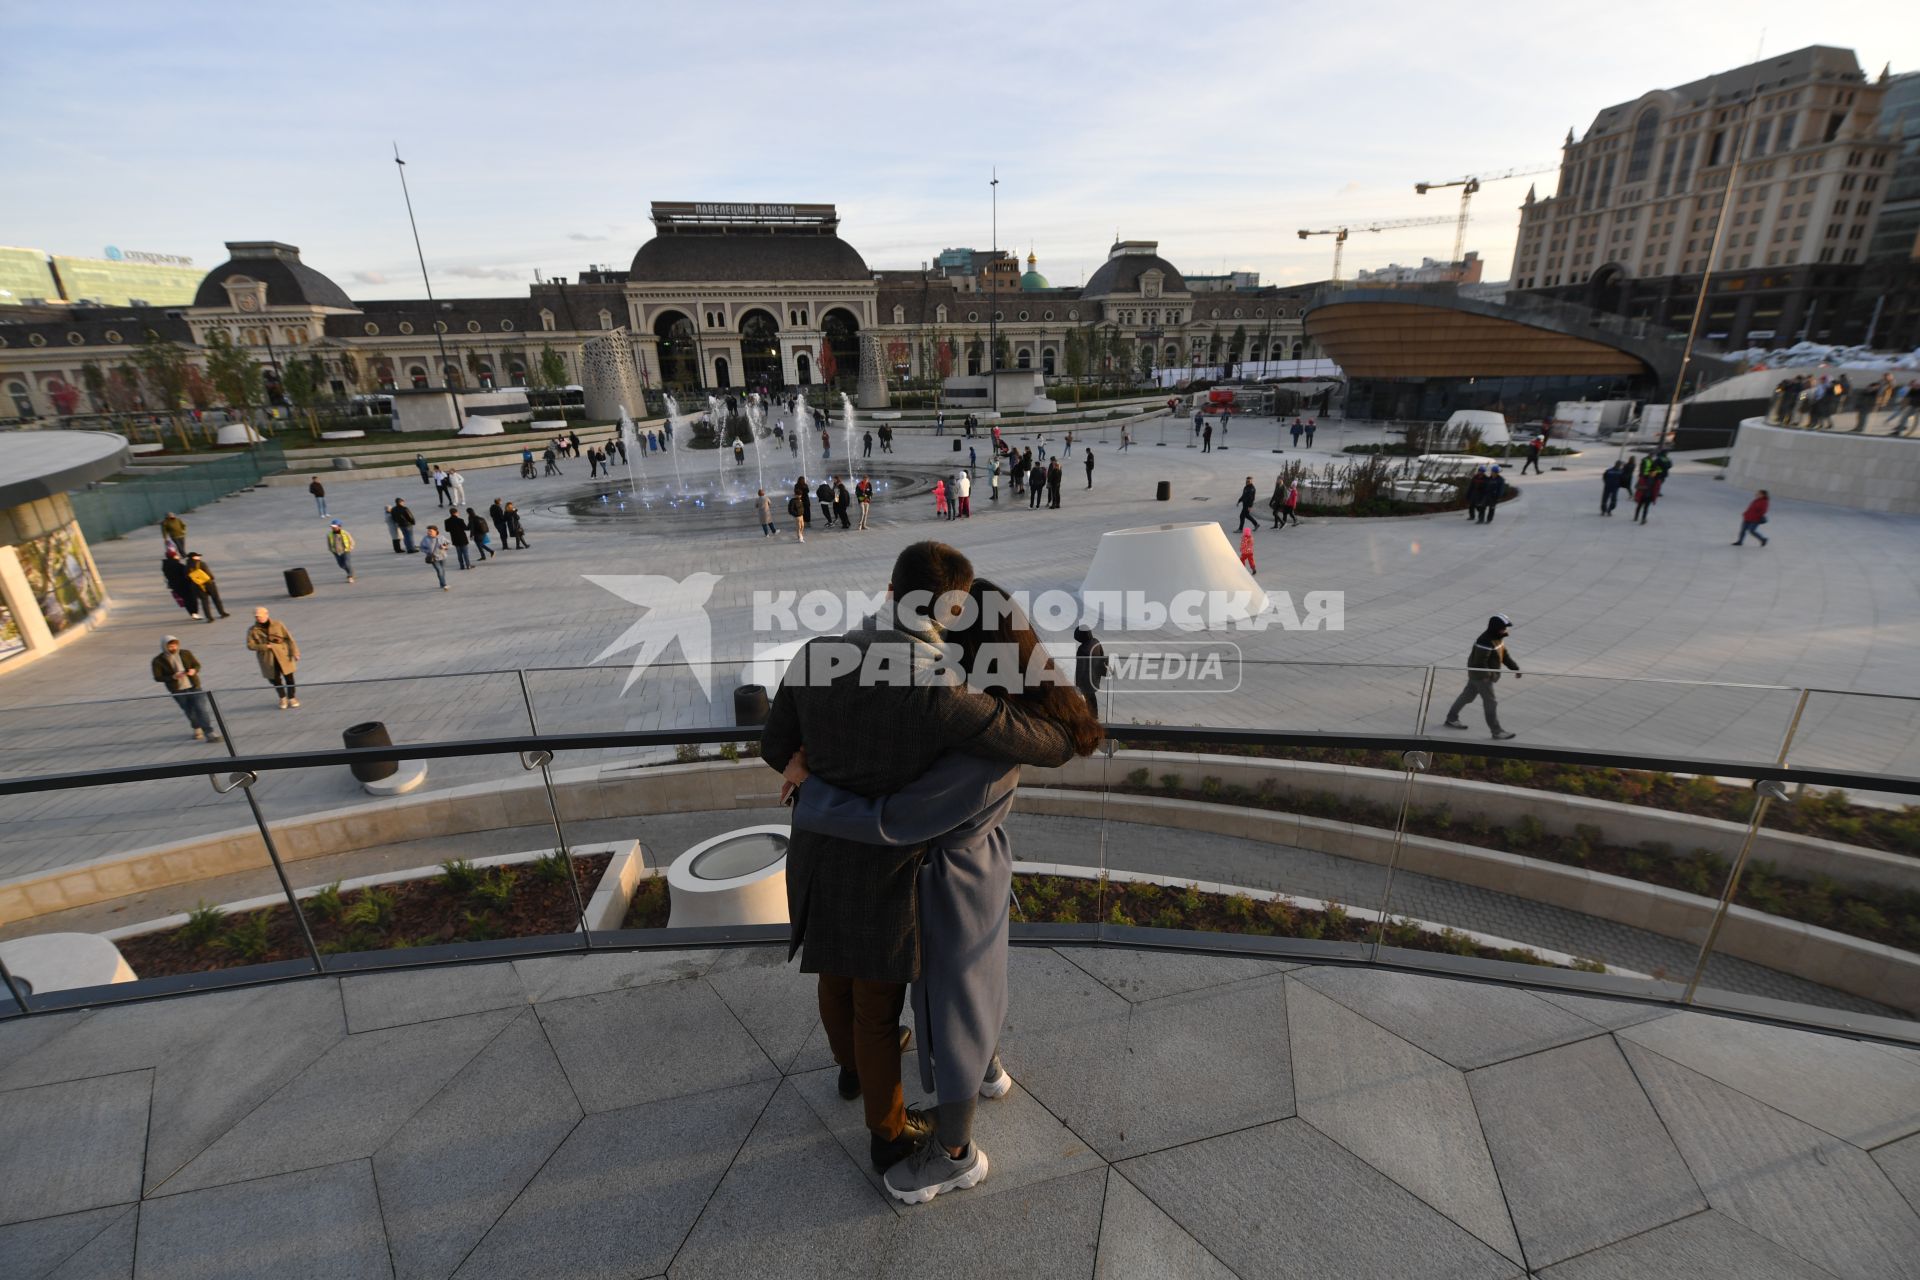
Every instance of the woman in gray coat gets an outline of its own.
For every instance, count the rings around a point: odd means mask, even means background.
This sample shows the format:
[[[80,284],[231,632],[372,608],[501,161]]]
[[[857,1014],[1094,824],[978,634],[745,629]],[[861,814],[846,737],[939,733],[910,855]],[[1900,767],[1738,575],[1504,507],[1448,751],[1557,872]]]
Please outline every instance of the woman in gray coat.
[[[868,844],[929,845],[917,883],[922,952],[921,973],[912,990],[922,1086],[939,1100],[934,1136],[921,1151],[886,1171],[888,1192],[908,1203],[925,1202],[944,1190],[968,1188],[987,1176],[987,1158],[970,1137],[977,1096],[1002,1097],[1012,1085],[996,1054],[1007,1005],[1007,947],[1012,868],[1011,844],[1003,828],[1019,779],[1020,767],[955,752],[943,757],[905,790],[870,799],[809,775],[802,750],[790,761],[784,776],[798,787],[793,812],[793,825]],[[983,578],[972,589],[980,624],[952,634],[974,683],[1067,727],[1081,756],[1097,749],[1103,732],[1068,675],[1054,666],[1026,619],[1004,592]]]

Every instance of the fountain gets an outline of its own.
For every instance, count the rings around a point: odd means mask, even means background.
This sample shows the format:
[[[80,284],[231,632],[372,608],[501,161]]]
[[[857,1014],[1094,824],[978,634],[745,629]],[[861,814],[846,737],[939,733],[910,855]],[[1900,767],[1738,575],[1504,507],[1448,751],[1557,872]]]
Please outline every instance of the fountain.
[[[855,406],[851,398],[845,392],[841,393],[844,448],[847,466],[851,468],[855,459],[854,442],[857,424]]]
[[[665,403],[667,432],[663,445],[670,453],[674,469],[676,483],[682,493],[687,490],[680,470],[679,453],[671,434],[676,422],[680,422],[684,431],[684,420],[680,418],[677,400],[668,392],[662,395]]]
[[[766,484],[762,435],[766,430],[767,409],[764,399],[756,393],[748,397],[746,408],[749,435],[753,446],[760,489],[764,489]]]

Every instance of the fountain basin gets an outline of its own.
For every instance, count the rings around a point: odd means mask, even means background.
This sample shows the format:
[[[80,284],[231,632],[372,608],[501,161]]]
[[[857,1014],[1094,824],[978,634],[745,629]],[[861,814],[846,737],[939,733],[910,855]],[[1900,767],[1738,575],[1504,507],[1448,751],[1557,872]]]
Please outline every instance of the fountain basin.
[[[771,824],[738,829],[701,841],[677,857],[666,870],[670,901],[669,928],[787,923],[786,862],[789,827]]]
[[[1299,486],[1303,503],[1313,506],[1350,506],[1354,502],[1351,488],[1337,482],[1322,479],[1301,481]]]
[[[1479,466],[1490,465],[1492,460],[1487,457],[1469,454],[1451,454],[1437,453],[1420,455],[1414,460],[1415,468],[1422,477],[1470,476]]]
[[[1439,504],[1452,500],[1459,492],[1457,487],[1450,483],[1420,480],[1402,480],[1393,480],[1390,486],[1391,495],[1397,501],[1419,504]]]

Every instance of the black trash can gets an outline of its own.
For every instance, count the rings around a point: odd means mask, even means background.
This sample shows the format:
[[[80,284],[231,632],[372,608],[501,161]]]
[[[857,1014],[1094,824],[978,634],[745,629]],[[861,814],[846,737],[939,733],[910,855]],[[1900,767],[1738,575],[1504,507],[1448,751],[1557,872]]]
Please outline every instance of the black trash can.
[[[1169,481],[1162,480],[1158,483],[1156,491],[1156,500],[1163,502],[1170,501],[1171,495],[1171,486]]]
[[[350,726],[343,731],[343,743],[348,748],[375,746],[392,746],[392,741],[383,722],[371,721]],[[355,778],[363,783],[377,781],[391,776],[398,772],[398,761],[354,761],[349,768]]]
[[[283,571],[289,596],[295,598],[313,595],[313,586],[307,570],[301,566]]]
[[[736,688],[733,694],[734,716],[736,726],[763,725],[767,722],[769,714],[769,701],[766,687],[756,684],[748,684]]]
[[[956,437],[952,442],[952,452],[959,453],[962,449],[962,440]]]

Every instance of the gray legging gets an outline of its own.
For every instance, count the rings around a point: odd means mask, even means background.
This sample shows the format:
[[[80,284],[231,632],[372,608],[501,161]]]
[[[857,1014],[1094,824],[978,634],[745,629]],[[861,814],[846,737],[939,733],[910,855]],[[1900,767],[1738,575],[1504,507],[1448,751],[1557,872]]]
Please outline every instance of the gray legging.
[[[1495,683],[1493,678],[1470,675],[1465,687],[1454,701],[1447,714],[1447,721],[1458,721],[1461,711],[1476,698],[1483,700],[1488,729],[1495,734],[1503,731],[1498,719]]]

